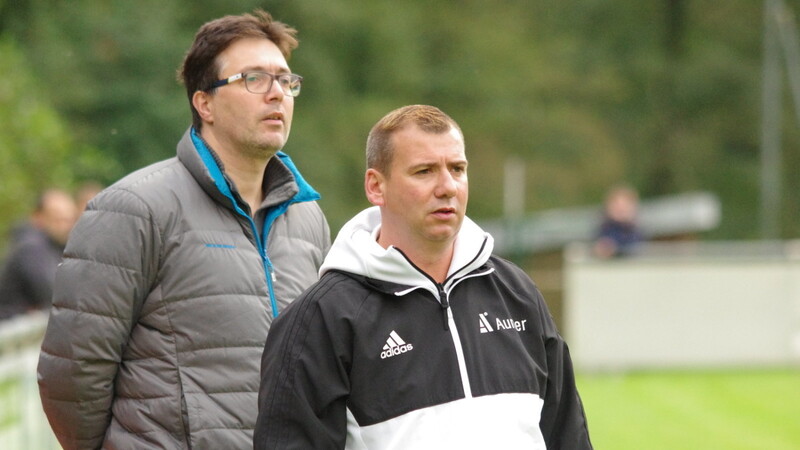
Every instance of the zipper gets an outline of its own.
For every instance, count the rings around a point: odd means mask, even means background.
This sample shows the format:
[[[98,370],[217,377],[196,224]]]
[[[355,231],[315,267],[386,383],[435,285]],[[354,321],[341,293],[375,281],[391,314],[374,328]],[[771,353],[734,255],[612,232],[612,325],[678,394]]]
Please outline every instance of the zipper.
[[[445,331],[450,331],[450,318],[452,313],[449,307],[449,301],[447,293],[445,292],[443,284],[435,283],[439,293],[439,297],[441,309],[443,314],[443,322]]]
[[[208,145],[199,135],[193,126],[191,129],[191,138],[193,143],[219,192],[231,201],[234,211],[247,220],[251,228],[261,260],[264,271],[268,289],[273,317],[276,318],[278,314],[277,302],[275,298],[273,284],[276,279],[274,268],[266,253],[266,240],[268,229],[265,219],[264,236],[262,240],[259,236],[253,218],[243,210],[233,194],[221,169],[220,168],[221,164]]]
[[[273,285],[276,280],[276,275],[272,264],[266,252],[266,241],[259,236],[253,218],[243,212],[239,214],[248,220],[256,242],[256,246],[261,258],[266,280],[271,309],[273,318],[277,318],[278,314],[278,307],[274,292],[274,287]],[[264,230],[265,235],[268,230]]]
[[[449,291],[450,291],[463,280],[474,277],[481,276],[491,273],[495,269],[490,269],[479,273],[469,274],[456,278],[458,274],[472,263],[483,251],[479,251],[475,258],[460,269],[452,273],[443,283],[439,283],[413,263],[401,250],[396,248],[396,249],[408,262],[413,267],[431,281],[436,287],[441,310],[443,315],[444,328],[451,336],[456,354],[458,366],[465,398],[472,398],[471,385],[467,369],[464,350],[451,308],[450,309],[448,291],[444,286],[450,282]],[[485,239],[482,248],[487,244]]]
[[[472,398],[471,386],[470,381],[466,367],[466,363],[464,353],[463,346],[461,342],[459,333],[454,320],[451,309],[447,309],[447,320],[452,323],[452,327],[448,327],[453,341],[462,382],[462,387],[464,392],[465,398]]]
[[[276,299],[274,291],[274,284],[276,281],[276,273],[270,259],[269,258],[266,253],[266,248],[264,248],[263,261],[266,271],[266,276],[268,291],[272,312],[273,318],[277,318],[279,313]]]
[[[452,309],[449,304],[449,297],[447,292],[442,284],[436,283],[439,294],[440,305],[443,312],[444,328],[450,334],[455,350],[465,398],[472,398],[471,386],[466,366],[466,362],[463,347],[453,314]]]

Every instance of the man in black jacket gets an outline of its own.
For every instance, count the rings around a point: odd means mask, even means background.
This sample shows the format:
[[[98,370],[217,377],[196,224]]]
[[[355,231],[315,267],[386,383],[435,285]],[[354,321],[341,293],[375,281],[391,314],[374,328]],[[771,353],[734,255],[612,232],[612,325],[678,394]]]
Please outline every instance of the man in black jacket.
[[[376,449],[483,448],[591,449],[584,411],[577,390],[567,347],[557,330],[539,291],[521,269],[492,254],[493,238],[465,216],[468,196],[467,164],[463,135],[457,123],[437,108],[414,104],[391,112],[374,126],[367,140],[366,196],[374,206],[360,213],[342,228],[320,270],[321,280],[309,289],[273,323],[262,359],[262,378],[254,448]]]

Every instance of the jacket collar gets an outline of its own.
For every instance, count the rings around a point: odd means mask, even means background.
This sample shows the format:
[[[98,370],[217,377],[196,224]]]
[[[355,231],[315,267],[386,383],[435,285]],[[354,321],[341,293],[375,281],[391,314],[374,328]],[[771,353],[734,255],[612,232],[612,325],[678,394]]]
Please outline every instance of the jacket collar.
[[[380,211],[378,207],[371,207],[359,213],[342,227],[320,269],[320,276],[331,270],[337,270],[406,287],[421,287],[436,293],[438,288],[435,282],[426,274],[417,269],[400,250],[392,246],[385,249],[376,242],[380,227]],[[488,260],[493,249],[493,238],[466,216],[455,240],[455,250],[447,278],[444,284],[446,288],[459,279],[484,265]]]
[[[234,184],[224,172],[224,165],[212,148],[199,136],[194,127],[190,127],[184,134],[177,147],[177,157],[207,194],[223,205],[242,214],[246,213],[239,207],[243,203]],[[279,152],[269,162],[263,182],[265,193],[265,200],[262,206],[274,207],[272,206],[285,207],[292,203],[318,200],[320,196],[314,189],[302,176],[289,156],[283,152]]]

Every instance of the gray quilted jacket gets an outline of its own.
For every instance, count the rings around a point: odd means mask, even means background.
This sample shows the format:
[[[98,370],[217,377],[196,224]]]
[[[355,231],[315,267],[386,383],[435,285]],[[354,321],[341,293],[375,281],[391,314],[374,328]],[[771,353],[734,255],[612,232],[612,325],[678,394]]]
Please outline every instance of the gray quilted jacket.
[[[38,377],[43,406],[54,432],[65,449],[113,448],[118,449],[250,449],[257,412],[260,360],[268,328],[277,313],[317,279],[317,271],[330,244],[329,226],[316,201],[319,196],[302,178],[287,155],[280,153],[270,161],[265,178],[268,192],[253,221],[238,205],[213,151],[190,129],[177,145],[177,156],[129,174],[97,196],[74,228],[55,278],[54,301],[38,365]]]

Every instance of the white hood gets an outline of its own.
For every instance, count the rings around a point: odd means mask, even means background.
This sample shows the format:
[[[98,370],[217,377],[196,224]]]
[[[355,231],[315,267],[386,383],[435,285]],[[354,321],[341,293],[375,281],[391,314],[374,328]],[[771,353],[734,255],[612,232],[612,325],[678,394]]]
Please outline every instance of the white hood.
[[[329,270],[336,269],[376,279],[412,286],[418,286],[436,290],[431,280],[412,266],[406,258],[393,246],[385,249],[377,243],[381,222],[380,209],[375,205],[359,213],[344,225],[337,236],[319,271],[320,277]],[[452,262],[448,271],[448,281],[455,272],[466,274],[485,263],[493,251],[493,238],[469,218],[465,217],[455,241],[455,248]]]

